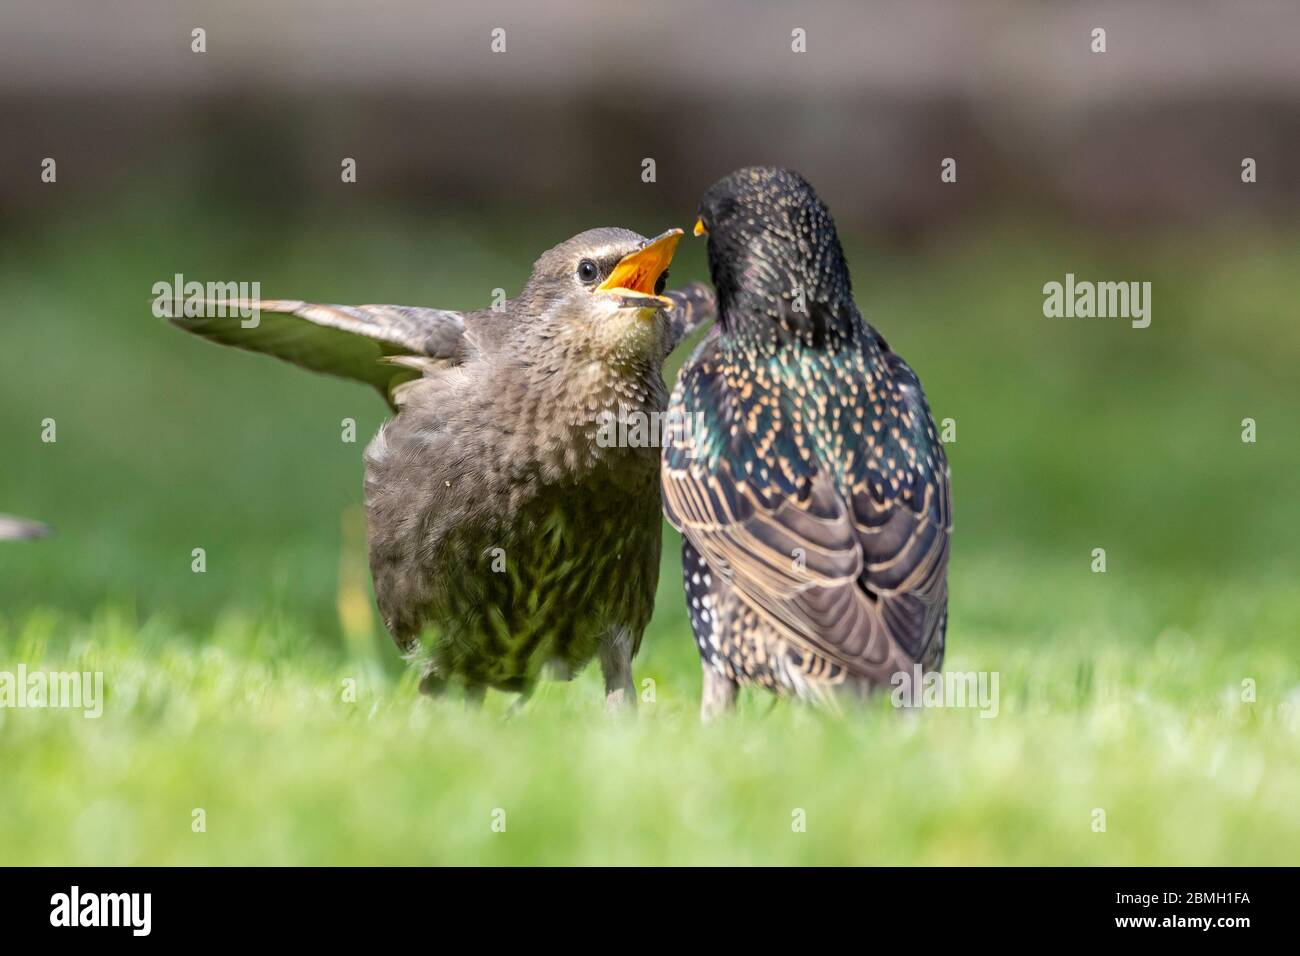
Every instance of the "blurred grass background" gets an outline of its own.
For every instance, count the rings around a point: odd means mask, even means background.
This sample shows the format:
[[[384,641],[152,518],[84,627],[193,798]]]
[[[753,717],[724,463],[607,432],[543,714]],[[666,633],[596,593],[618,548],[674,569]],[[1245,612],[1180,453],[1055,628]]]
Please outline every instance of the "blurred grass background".
[[[55,524],[55,538],[0,549],[0,666],[104,670],[108,704],[98,721],[56,711],[0,710],[0,859],[7,863],[575,862],[744,863],[1288,863],[1299,849],[1300,695],[1295,414],[1300,235],[1241,226],[1207,234],[1152,233],[1107,241],[1045,221],[1011,217],[900,251],[845,230],[859,305],[923,377],[936,417],[957,420],[950,669],[1000,672],[1001,715],[985,720],[972,710],[901,716],[883,704],[843,721],[749,698],[733,723],[697,726],[698,665],[680,593],[676,538],[668,528],[658,607],[636,669],[655,689],[636,722],[602,721],[598,674],[543,689],[520,718],[503,720],[506,698],[493,697],[482,715],[418,698],[370,607],[362,546],[343,530],[360,501],[361,449],[385,413],[369,390],[186,338],[149,314],[149,287],[167,275],[259,277],[265,296],[475,307],[498,285],[517,290],[537,252],[581,228],[616,220],[648,233],[688,220],[691,210],[586,211],[518,220],[464,211],[435,222],[391,208],[330,209],[281,233],[276,221],[141,197],[95,216],[0,242],[0,295],[8,305],[0,396],[2,507]],[[1043,318],[1041,285],[1065,275],[1152,281],[1153,324]],[[703,243],[683,246],[673,281],[705,276]],[[340,585],[367,589],[359,624],[340,624]],[[358,444],[339,440],[344,417],[358,420]],[[1090,572],[1092,548],[1107,549],[1108,573]],[[1241,442],[1242,418],[1257,419],[1259,442]],[[207,573],[190,572],[192,548],[207,549]],[[193,808],[206,809],[207,833],[190,832]],[[40,442],[44,418],[57,420],[57,443]],[[790,832],[794,808],[807,811],[807,833]],[[1091,831],[1093,808],[1107,810],[1107,832]],[[490,830],[493,809],[507,811],[507,833]],[[1241,701],[1245,678],[1257,682],[1255,703]],[[346,679],[359,684],[355,702],[342,700]]]

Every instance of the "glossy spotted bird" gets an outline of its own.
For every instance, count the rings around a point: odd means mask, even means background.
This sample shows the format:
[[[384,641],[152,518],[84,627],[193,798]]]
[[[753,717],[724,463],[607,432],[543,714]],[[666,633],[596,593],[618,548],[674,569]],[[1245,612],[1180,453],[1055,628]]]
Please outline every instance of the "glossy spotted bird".
[[[670,418],[681,424],[662,459],[663,497],[668,520],[682,533],[685,596],[704,671],[702,714],[706,719],[733,705],[739,685],[751,684],[833,706],[842,694],[861,694],[920,664],[926,670],[940,668],[945,643],[950,515],[949,468],[917,375],[859,314],[832,215],[799,174],[772,167],[740,170],[713,185],[702,198],[695,233],[708,235],[708,258],[717,296],[718,324],[681,370],[670,404]]]
[[[661,364],[678,339],[712,313],[712,294],[702,285],[663,295],[664,284],[681,229],[650,240],[626,229],[602,228],[582,233],[542,254],[519,296],[494,309],[466,313],[396,306],[333,306],[284,301],[255,302],[260,319],[175,317],[178,326],[221,343],[273,355],[308,368],[366,382],[378,388],[397,413],[366,448],[364,484],[371,571],[381,614],[399,648],[421,668],[421,689],[436,694],[452,682],[464,685],[469,700],[479,700],[488,687],[528,695],[543,670],[568,678],[599,655],[610,709],[634,705],[631,664],[650,616],[658,575],[661,531],[657,443],[619,447],[610,421],[663,412],[667,397]]]

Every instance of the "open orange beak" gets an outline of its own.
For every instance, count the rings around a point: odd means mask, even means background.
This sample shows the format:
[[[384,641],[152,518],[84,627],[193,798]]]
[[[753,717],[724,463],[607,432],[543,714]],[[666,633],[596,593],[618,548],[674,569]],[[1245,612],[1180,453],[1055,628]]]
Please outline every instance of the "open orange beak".
[[[672,300],[655,293],[655,288],[660,277],[668,268],[683,233],[683,229],[673,228],[647,242],[644,246],[621,259],[604,282],[598,287],[597,291],[623,296],[625,307],[653,308],[672,308]]]

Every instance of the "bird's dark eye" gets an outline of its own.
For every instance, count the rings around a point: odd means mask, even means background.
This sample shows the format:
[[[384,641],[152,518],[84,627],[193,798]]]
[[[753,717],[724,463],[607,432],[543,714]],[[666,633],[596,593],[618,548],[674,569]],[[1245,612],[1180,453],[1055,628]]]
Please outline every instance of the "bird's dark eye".
[[[581,282],[585,284],[590,284],[595,282],[599,276],[599,269],[595,262],[589,259],[584,259],[578,264],[577,275]]]
[[[654,291],[656,295],[662,295],[664,291],[669,274],[668,270],[665,270],[659,277],[655,284]]]

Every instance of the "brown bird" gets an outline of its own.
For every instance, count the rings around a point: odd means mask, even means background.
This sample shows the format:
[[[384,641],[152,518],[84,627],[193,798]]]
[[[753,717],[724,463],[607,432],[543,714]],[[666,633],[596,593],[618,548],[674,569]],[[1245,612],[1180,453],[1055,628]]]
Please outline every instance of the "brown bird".
[[[718,325],[681,369],[669,414],[694,426],[664,448],[663,471],[665,514],[683,536],[683,569],[688,608],[704,669],[703,717],[731,707],[739,685],[750,684],[832,705],[841,693],[860,694],[914,671],[939,669],[945,645],[951,500],[948,464],[917,375],[862,317],[853,299],[849,273],[830,212],[803,178],[790,170],[751,167],[732,174],[708,189],[701,203],[696,235],[707,233],[710,268],[717,294]]]
[[[379,610],[398,647],[421,669],[421,690],[438,693],[451,681],[463,684],[471,701],[491,688],[528,695],[544,669],[566,679],[596,656],[600,657],[609,708],[635,705],[631,664],[650,616],[658,577],[661,531],[656,443],[621,448],[609,423],[662,413],[667,402],[661,364],[679,339],[712,314],[713,294],[700,285],[664,295],[668,267],[682,230],[672,230],[652,240],[622,228],[599,228],[582,233],[541,255],[521,293],[501,306],[467,313],[397,306],[334,306],[282,301],[237,304],[261,311],[255,328],[234,318],[174,317],[174,324],[204,337],[373,385],[389,400],[397,415],[382,427],[365,452],[365,496],[371,569]]]

